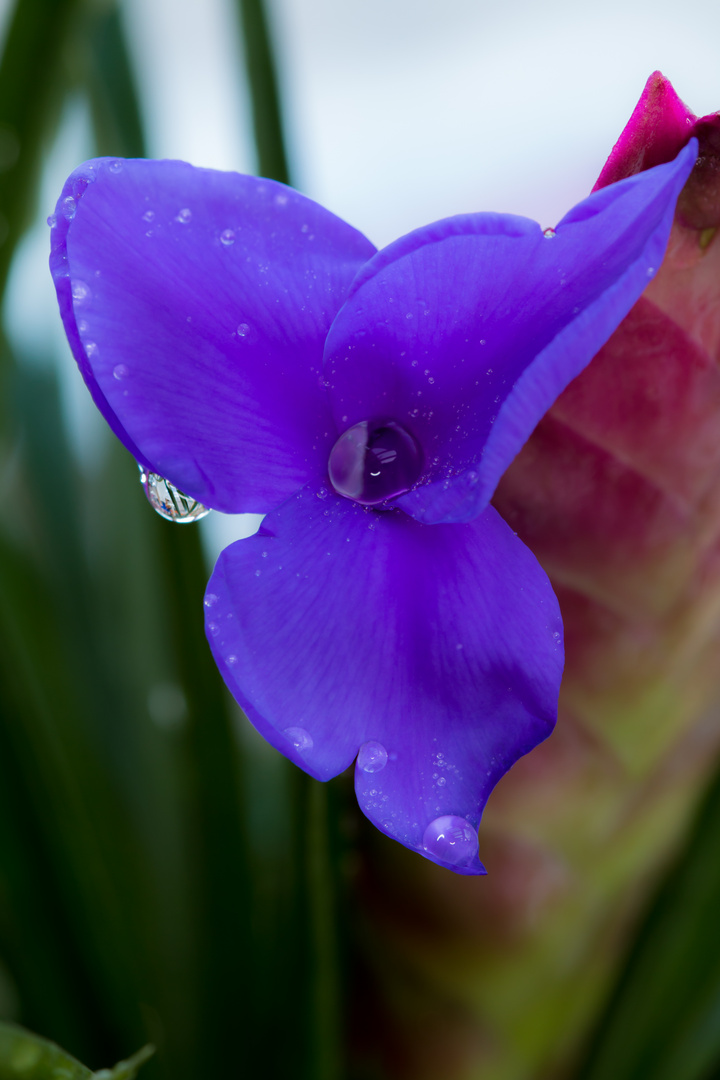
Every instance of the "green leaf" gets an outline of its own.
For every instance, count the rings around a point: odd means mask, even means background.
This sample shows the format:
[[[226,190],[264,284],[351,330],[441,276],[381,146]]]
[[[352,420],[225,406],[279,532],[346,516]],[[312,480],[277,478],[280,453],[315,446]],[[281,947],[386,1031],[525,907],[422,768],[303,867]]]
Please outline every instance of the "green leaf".
[[[286,183],[290,183],[286,149],[284,139],[279,89],[267,14],[262,0],[238,0],[242,28],[247,76],[249,84],[258,167],[260,175]]]
[[[716,778],[704,801],[686,847],[663,881],[644,919],[615,990],[577,1075],[577,1080],[694,1080],[706,1080],[720,1071],[720,951],[717,932],[720,903],[720,777]]]
[[[91,1080],[94,1074],[55,1044],[14,1025],[4,1023],[0,1023],[0,1080]]]
[[[138,1070],[155,1052],[154,1047],[147,1045],[130,1058],[117,1064],[114,1068],[92,1072],[54,1043],[40,1037],[18,1026],[0,1022],[0,1080],[134,1080]]]
[[[59,117],[66,80],[64,70],[66,42],[78,4],[76,0],[17,0],[10,23],[0,64],[0,293],[4,288],[10,261],[15,245],[27,226],[33,209],[44,141],[53,129]]]

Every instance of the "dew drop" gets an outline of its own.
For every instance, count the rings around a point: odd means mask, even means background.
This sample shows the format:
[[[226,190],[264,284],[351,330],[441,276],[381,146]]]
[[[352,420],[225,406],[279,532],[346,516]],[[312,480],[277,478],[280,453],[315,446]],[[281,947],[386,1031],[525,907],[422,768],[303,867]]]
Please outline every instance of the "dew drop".
[[[190,222],[192,218],[192,211],[188,208],[183,208],[178,213],[175,220],[182,224],[186,224]]]
[[[47,217],[47,224],[52,228],[56,227],[57,220],[55,214],[52,214]]]
[[[71,196],[67,196],[62,202],[61,211],[66,220],[70,221],[74,219],[77,207],[76,200]]]
[[[246,337],[250,332],[250,326],[246,323],[240,323],[237,328],[237,335],[242,338]]]
[[[71,288],[73,300],[77,303],[83,303],[90,295],[90,289],[82,280],[75,280],[72,284]]]
[[[152,222],[155,218],[155,212],[149,209],[143,214],[143,220],[147,222]]]
[[[86,356],[89,358],[97,355],[98,349],[97,344],[93,341],[86,341],[84,345]]]
[[[123,167],[123,162],[116,160],[110,163],[108,167],[110,172],[116,174],[122,171]]]
[[[113,377],[118,381],[122,381],[129,373],[129,369],[126,365],[121,363],[117,365],[113,368]]]
[[[441,787],[446,785],[446,777],[442,776],[439,776],[436,782],[438,787]]]
[[[290,727],[284,730],[284,734],[298,751],[303,752],[313,747],[313,740],[310,734],[304,729],[300,727]]]
[[[361,746],[357,758],[357,763],[359,768],[366,773],[373,773],[378,772],[386,766],[388,759],[388,755],[387,751],[383,745],[376,741],[368,741]]]
[[[209,609],[213,607],[217,603],[218,599],[217,595],[212,593],[208,593],[204,599],[204,606]]]
[[[477,831],[467,819],[454,815],[444,815],[435,819],[427,826],[423,838],[423,847],[430,854],[446,863],[456,866],[468,866],[476,859],[478,850],[478,842]]]
[[[394,420],[373,422],[364,421],[354,425],[342,434],[331,450],[328,465],[329,478],[333,487],[340,495],[365,505],[377,505],[410,489],[419,477],[422,470],[422,453],[419,445],[411,434]]]
[[[158,474],[147,472],[140,466],[140,481],[150,504],[160,516],[167,520],[182,524],[197,521],[209,514],[210,509],[182,492],[167,480]]]
[[[233,245],[235,238],[235,232],[231,229],[225,229],[220,235],[220,241],[222,245],[227,247]]]
[[[555,237],[556,233],[554,228],[549,227],[543,230],[543,236],[546,238],[551,238]]]

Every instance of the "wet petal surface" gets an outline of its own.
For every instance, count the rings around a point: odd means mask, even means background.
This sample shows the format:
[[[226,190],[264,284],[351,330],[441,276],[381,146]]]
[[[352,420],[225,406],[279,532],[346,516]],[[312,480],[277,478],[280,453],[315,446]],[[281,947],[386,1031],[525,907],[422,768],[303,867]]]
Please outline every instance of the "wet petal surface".
[[[261,533],[224,550],[205,595],[208,640],[227,684],[260,732],[278,749],[319,780],[344,771],[357,755],[356,790],[364,814],[388,835],[438,863],[462,873],[482,873],[473,837],[489,792],[514,761],[548,735],[554,722],[563,655],[559,611],[547,579],[534,558],[491,507],[474,523],[427,528],[399,511],[373,512],[326,491],[305,490],[266,518]]]
[[[293,190],[268,180],[195,168],[182,162],[98,160],[80,167],[68,181],[59,202],[53,236],[51,263],[67,335],[90,390],[111,427],[140,462],[207,506],[229,512],[266,511],[300,487],[323,466],[338,433],[332,426],[320,375],[324,336],[359,266],[374,252],[373,246],[350,226]]]
[[[695,146],[688,146],[675,161],[596,193],[569,213],[549,236],[527,219],[484,214],[453,218],[417,231],[378,253],[357,276],[350,298],[333,323],[326,346],[325,367],[336,422],[341,430],[377,416],[391,416],[417,438],[428,464],[424,483],[396,500],[409,513],[425,523],[469,521],[485,508],[500,476],[559,393],[584,368],[642,292],[662,261],[677,195],[694,161]]]

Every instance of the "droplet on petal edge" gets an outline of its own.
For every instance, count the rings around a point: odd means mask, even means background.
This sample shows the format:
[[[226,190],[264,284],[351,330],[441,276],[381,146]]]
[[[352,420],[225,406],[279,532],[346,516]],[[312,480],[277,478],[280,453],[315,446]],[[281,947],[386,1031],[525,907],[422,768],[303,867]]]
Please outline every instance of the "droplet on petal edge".
[[[380,771],[386,766],[388,759],[388,755],[387,751],[383,745],[376,741],[368,741],[361,746],[357,758],[357,763],[359,768],[366,773],[374,773]]]
[[[296,749],[301,752],[313,748],[313,740],[310,734],[304,729],[300,727],[289,727],[282,732],[291,742]]]
[[[158,474],[146,471],[142,466],[138,466],[140,471],[140,480],[148,500],[155,511],[166,520],[181,524],[194,522],[203,518],[210,513],[210,509],[199,502],[186,495],[167,480]]]
[[[454,815],[445,815],[435,819],[427,826],[423,838],[423,848],[434,857],[446,863],[459,867],[471,865],[478,853],[478,832],[467,819]]]

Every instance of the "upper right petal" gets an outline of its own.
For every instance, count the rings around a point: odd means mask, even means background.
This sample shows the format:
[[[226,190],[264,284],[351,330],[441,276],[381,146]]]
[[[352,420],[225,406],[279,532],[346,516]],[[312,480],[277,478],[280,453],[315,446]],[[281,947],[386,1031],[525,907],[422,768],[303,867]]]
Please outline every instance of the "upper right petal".
[[[268,512],[324,468],[335,434],[322,383],[322,352],[325,335],[359,267],[375,252],[372,244],[353,228],[295,191],[273,181],[203,169],[174,161],[99,159],[81,166],[68,180],[59,201],[52,236],[51,266],[67,335],[77,361],[96,402],[115,433],[140,462],[204,504],[226,512]]]

